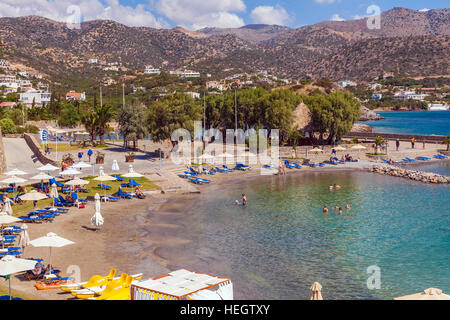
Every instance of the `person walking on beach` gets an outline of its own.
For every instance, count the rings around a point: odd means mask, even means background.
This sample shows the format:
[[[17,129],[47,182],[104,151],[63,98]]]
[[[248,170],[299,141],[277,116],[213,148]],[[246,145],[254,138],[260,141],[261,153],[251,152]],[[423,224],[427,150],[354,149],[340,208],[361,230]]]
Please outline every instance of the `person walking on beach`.
[[[81,161],[83,154],[83,152],[79,152],[78,155],[79,162],[80,161]]]
[[[411,140],[411,145],[412,149],[414,149],[415,141],[414,137],[412,137]]]
[[[399,151],[400,142],[398,138],[396,140],[396,151]]]
[[[91,157],[93,153],[93,152],[90,148],[87,153],[89,160],[90,163],[91,161]]]
[[[247,199],[245,194],[242,194],[242,205],[245,206],[246,206],[247,202]]]
[[[423,139],[423,149],[425,149],[426,144],[426,140],[424,137]]]

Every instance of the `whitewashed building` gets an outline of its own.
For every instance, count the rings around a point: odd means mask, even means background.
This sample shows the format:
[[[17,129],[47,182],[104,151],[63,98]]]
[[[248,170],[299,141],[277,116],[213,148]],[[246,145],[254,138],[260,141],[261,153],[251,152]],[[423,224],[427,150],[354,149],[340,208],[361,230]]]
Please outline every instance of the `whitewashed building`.
[[[159,68],[155,68],[152,66],[146,66],[145,69],[144,74],[155,74],[159,75],[161,72]]]
[[[200,77],[200,73],[198,72],[193,71],[189,70],[185,70],[181,75],[182,77],[187,78],[196,78]]]
[[[32,107],[33,101],[36,106],[44,106],[50,103],[51,97],[51,93],[47,91],[41,90],[29,90],[29,91],[21,93],[20,92],[20,97],[19,101],[28,107]]]
[[[395,93],[392,98],[396,100],[406,100],[410,99],[423,101],[428,95],[429,94],[419,94],[414,91],[401,91],[396,93]]]
[[[186,94],[195,99],[199,99],[200,97],[200,93],[194,92],[186,92]]]
[[[342,80],[344,81],[339,81],[338,84],[342,87],[344,88],[350,86],[357,86],[357,83],[354,82],[349,80]]]

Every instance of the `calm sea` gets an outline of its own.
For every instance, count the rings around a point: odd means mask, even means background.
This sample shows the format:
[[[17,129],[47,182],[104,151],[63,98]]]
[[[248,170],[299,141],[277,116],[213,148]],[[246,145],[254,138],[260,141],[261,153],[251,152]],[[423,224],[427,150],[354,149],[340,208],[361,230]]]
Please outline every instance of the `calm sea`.
[[[282,177],[264,177],[223,186],[212,186],[208,192],[202,193],[189,218],[190,233],[195,235],[196,251],[193,266],[214,274],[228,276],[233,280],[236,299],[309,299],[310,293],[309,288],[314,281],[322,283],[324,299],[386,299],[417,292],[430,287],[440,288],[445,292],[450,292],[450,206],[449,187],[445,185],[430,185],[397,178],[361,172],[341,172],[337,173],[312,173]],[[366,284],[369,276],[366,269],[374,265],[380,269],[381,289],[369,290]],[[248,196],[248,206],[244,208],[233,203],[244,192]],[[348,203],[351,210],[343,210],[343,215],[339,215],[332,208],[336,205],[343,207]],[[339,183],[343,189],[329,192],[327,185]],[[331,209],[327,215],[321,212],[325,203]]]
[[[364,122],[362,123],[372,126],[375,132],[386,133],[413,134],[424,134],[429,135],[433,134],[438,135],[450,135],[450,111],[394,111],[390,112],[376,112],[387,119],[384,120]]]

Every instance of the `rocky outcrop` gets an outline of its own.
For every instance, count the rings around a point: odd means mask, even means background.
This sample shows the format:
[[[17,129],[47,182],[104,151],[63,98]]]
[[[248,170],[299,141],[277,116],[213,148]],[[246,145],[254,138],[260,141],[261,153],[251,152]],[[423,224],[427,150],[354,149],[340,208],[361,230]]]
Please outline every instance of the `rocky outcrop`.
[[[361,133],[362,132],[367,133],[371,133],[373,132],[373,128],[372,127],[368,125],[355,123],[352,128],[351,131],[352,132],[357,132]]]
[[[359,119],[359,121],[370,121],[381,120],[386,119],[373,111],[367,108],[368,107],[361,106],[361,115]]]
[[[386,175],[405,178],[426,183],[442,184],[443,183],[450,183],[450,177],[430,172],[426,172],[415,170],[407,170],[402,168],[391,166],[374,166],[371,170],[371,172]]]

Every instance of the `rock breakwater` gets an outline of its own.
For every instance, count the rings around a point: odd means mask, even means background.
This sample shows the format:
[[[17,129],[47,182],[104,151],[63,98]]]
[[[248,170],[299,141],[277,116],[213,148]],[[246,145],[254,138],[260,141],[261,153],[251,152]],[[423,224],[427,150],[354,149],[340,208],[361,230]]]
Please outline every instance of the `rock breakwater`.
[[[392,176],[405,178],[426,183],[430,183],[441,184],[450,183],[450,177],[434,173],[429,172],[425,172],[417,170],[409,170],[398,167],[392,166],[375,166],[369,170],[375,173]]]

